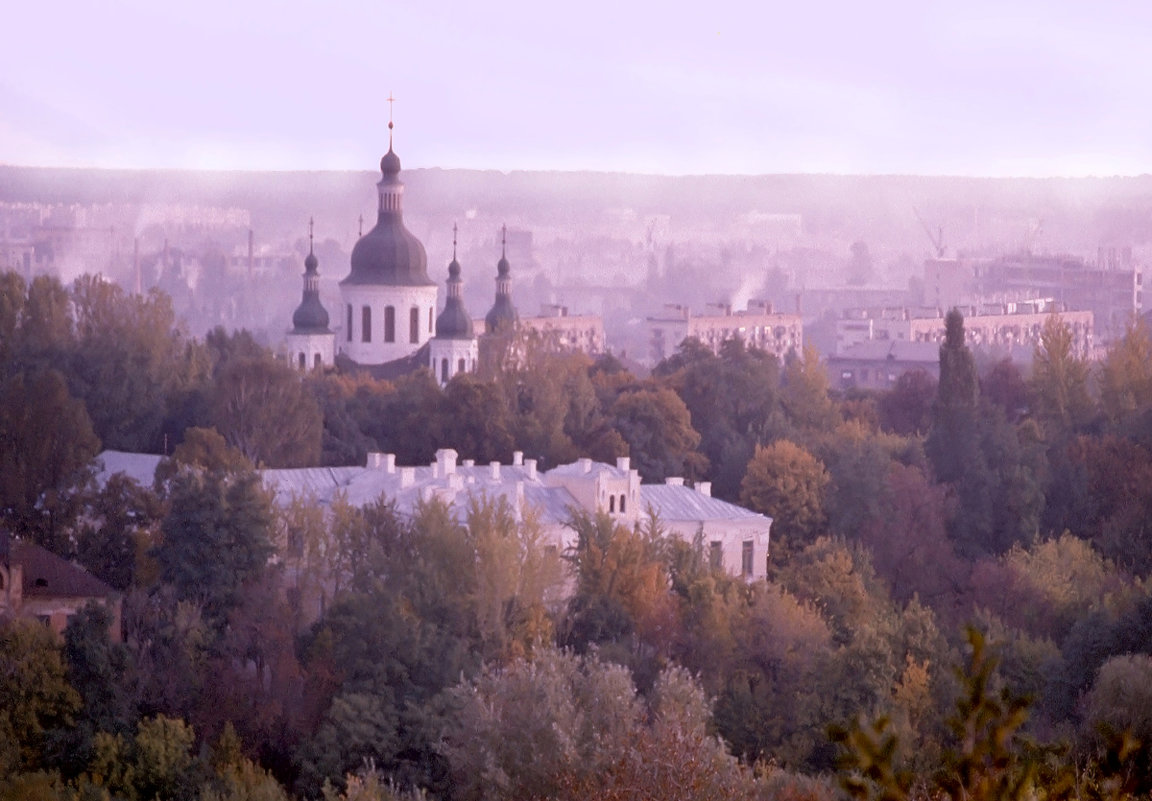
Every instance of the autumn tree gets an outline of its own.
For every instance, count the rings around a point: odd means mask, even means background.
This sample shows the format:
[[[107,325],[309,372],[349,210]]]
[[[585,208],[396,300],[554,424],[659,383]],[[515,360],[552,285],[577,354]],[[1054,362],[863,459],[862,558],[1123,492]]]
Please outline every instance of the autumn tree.
[[[1123,337],[1110,348],[1100,371],[1100,400],[1102,409],[1111,421],[1120,422],[1152,407],[1152,337],[1145,322],[1135,319],[1128,326]]]
[[[904,436],[921,436],[927,433],[932,419],[932,406],[937,393],[937,383],[925,370],[910,370],[901,374],[892,389],[882,395],[878,402],[880,422],[885,430]]]
[[[827,374],[815,348],[808,344],[800,355],[795,355],[786,361],[781,380],[781,403],[792,424],[802,429],[830,429],[838,420],[837,409],[830,398]]]
[[[1078,429],[1088,422],[1094,411],[1088,385],[1089,370],[1086,358],[1075,352],[1072,329],[1058,315],[1054,314],[1047,318],[1041,331],[1040,341],[1034,351],[1031,385],[1036,418],[1043,424],[1045,432],[1051,437],[1057,437]]]
[[[795,544],[808,541],[820,533],[825,524],[824,494],[829,482],[829,477],[822,463],[803,448],[787,440],[780,440],[765,447],[757,446],[754,457],[749,463],[742,484],[740,504],[773,517],[773,534],[785,542]]]

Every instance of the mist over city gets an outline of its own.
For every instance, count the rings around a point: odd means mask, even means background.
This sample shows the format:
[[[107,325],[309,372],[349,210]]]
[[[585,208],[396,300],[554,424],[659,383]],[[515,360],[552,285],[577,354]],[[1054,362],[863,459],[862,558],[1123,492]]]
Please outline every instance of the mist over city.
[[[240,2],[112,3],[19,4],[0,55],[0,801],[591,801],[595,799],[810,801],[1130,801],[1152,793],[1152,325],[1144,310],[1143,275],[1152,255],[1152,120],[1143,65],[1152,6],[1023,2],[738,4],[650,8],[593,1],[579,6]]]

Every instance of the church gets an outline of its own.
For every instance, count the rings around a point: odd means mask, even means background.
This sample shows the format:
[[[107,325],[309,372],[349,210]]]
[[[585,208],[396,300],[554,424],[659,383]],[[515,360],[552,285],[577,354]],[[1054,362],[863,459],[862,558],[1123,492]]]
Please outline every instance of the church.
[[[392,144],[393,123],[389,121],[389,149],[380,162],[381,178],[377,184],[377,223],[358,239],[351,253],[349,274],[340,281],[342,325],[333,330],[328,312],[319,301],[319,265],[311,244],[305,262],[303,297],[293,316],[293,326],[288,334],[286,346],[290,363],[301,370],[334,366],[364,372],[378,378],[395,378],[427,365],[442,386],[459,373],[476,371],[479,360],[479,339],[462,299],[462,269],[456,258],[455,227],[453,233],[453,258],[448,267],[445,305],[437,317],[438,285],[428,276],[425,246],[404,226],[401,164]],[[511,270],[506,255],[506,230],[502,256],[497,266],[497,290],[494,305],[485,317],[485,335],[502,336],[514,329],[519,318],[511,297]]]

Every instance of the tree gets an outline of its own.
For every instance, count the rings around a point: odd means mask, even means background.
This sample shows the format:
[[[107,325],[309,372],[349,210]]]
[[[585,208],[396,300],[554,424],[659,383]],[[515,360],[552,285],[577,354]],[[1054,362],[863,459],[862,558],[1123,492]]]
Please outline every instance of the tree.
[[[108,478],[103,487],[88,499],[77,537],[77,560],[96,576],[118,590],[126,590],[135,582],[138,561],[153,544],[161,512],[161,501],[151,488],[140,487],[136,482],[120,472]]]
[[[977,401],[979,388],[974,360],[965,342],[963,315],[954,308],[946,317],[946,334],[944,343],[940,347],[940,379],[933,414],[932,426],[925,445],[925,450],[935,469],[937,480],[945,482],[957,481],[977,461],[976,446]]]
[[[299,372],[266,356],[257,359],[241,359],[228,362],[218,369],[209,405],[212,424],[228,442],[256,464],[269,467],[297,467],[315,465],[320,458],[322,422],[319,408],[313,396],[304,389]]]
[[[829,482],[829,476],[822,463],[803,448],[787,440],[780,440],[766,447],[757,446],[753,459],[749,462],[742,486],[740,500],[743,505],[773,517],[773,535],[793,545],[809,541],[821,532],[826,522],[824,507],[824,494]]]
[[[18,770],[35,770],[43,763],[45,734],[53,729],[71,725],[74,715],[81,705],[75,689],[68,682],[60,648],[50,630],[36,622],[19,620],[0,621],[0,778]]]
[[[933,401],[937,394],[937,383],[925,370],[911,370],[901,374],[892,389],[880,397],[879,404],[880,423],[884,430],[904,436],[921,436],[928,432],[931,423]]]
[[[1089,368],[1085,357],[1074,352],[1074,342],[1072,330],[1058,315],[1054,314],[1047,318],[1041,331],[1040,341],[1034,352],[1031,385],[1036,416],[1050,437],[1057,437],[1080,428],[1089,420],[1094,410],[1088,387]]]
[[[160,566],[162,579],[174,587],[179,598],[201,602],[208,617],[221,626],[228,611],[239,602],[242,586],[262,576],[272,549],[270,539],[271,499],[261,485],[259,476],[253,472],[228,473],[187,468],[181,471],[170,481],[167,494],[169,509],[161,524],[162,540],[152,552]]]
[[[786,361],[781,383],[781,402],[793,424],[806,429],[824,430],[833,427],[838,418],[836,407],[829,398],[827,373],[820,361],[819,354],[815,348],[808,344],[800,356],[794,356]]]
[[[53,369],[17,373],[0,383],[0,517],[13,530],[26,533],[35,541],[61,554],[71,550],[64,537],[64,529],[78,511],[72,500],[86,480],[88,467],[100,446],[82,403],[70,395],[64,377]]]
[[[766,443],[785,433],[786,425],[780,406],[779,389],[779,366],[775,355],[758,348],[748,348],[739,337],[723,342],[718,356],[696,339],[686,339],[676,354],[655,367],[652,374],[658,383],[675,390],[689,410],[693,426],[700,434],[699,450],[707,458],[710,469],[701,476],[711,479],[715,495],[727,499],[737,499],[745,467],[754,454],[755,445]]]
[[[1111,347],[1100,371],[1100,399],[1102,409],[1111,421],[1120,422],[1152,407],[1152,336],[1146,323],[1138,319],[1129,324],[1122,339]]]
[[[623,393],[614,403],[609,413],[614,427],[628,445],[633,464],[646,481],[659,483],[669,476],[681,476],[696,477],[702,473],[705,462],[694,450],[700,441],[700,436],[693,427],[688,409],[675,392],[665,388],[644,388]]]

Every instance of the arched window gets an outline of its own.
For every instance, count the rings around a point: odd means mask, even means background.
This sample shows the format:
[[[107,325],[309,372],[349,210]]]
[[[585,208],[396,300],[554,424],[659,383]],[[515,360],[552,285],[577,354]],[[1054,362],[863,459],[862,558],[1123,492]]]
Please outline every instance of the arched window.
[[[306,354],[302,352],[298,354],[298,364],[300,369],[304,369],[306,366]]]
[[[346,337],[347,341],[352,341],[353,333],[352,334],[353,316],[353,308],[351,304],[347,304],[347,314]]]
[[[384,312],[384,341],[390,343],[395,341],[395,310],[393,306],[386,306]]]
[[[371,308],[366,305],[362,307],[362,342],[371,342]]]
[[[610,500],[609,507],[609,513],[615,513],[615,495],[611,495],[609,499]]]
[[[442,383],[447,383],[448,379],[448,367],[449,363],[447,358],[442,358],[441,363],[441,379]]]
[[[410,311],[410,343],[414,344],[419,342],[419,311],[417,307],[412,307]]]
[[[462,373],[466,371],[466,360],[462,358],[458,362],[457,372]]]
[[[626,498],[625,494],[621,494],[619,507],[621,514],[625,513],[626,502]]]
[[[314,357],[314,367],[319,369],[322,365],[322,359],[321,354],[317,353]]]

